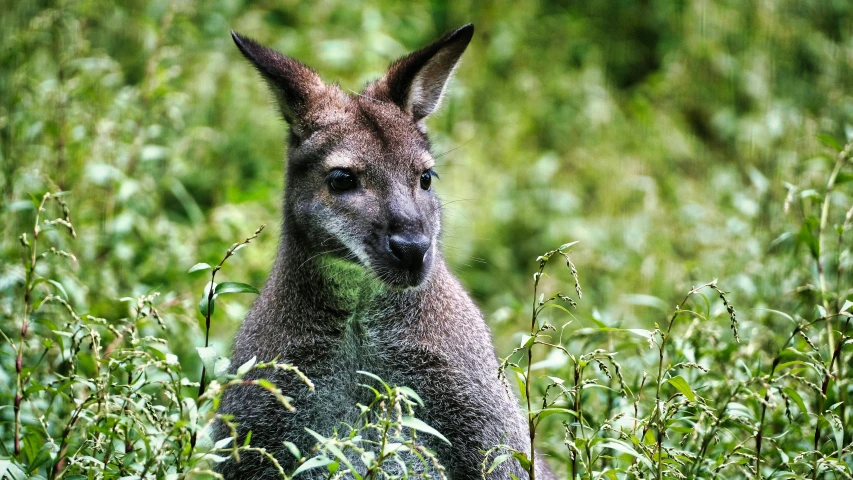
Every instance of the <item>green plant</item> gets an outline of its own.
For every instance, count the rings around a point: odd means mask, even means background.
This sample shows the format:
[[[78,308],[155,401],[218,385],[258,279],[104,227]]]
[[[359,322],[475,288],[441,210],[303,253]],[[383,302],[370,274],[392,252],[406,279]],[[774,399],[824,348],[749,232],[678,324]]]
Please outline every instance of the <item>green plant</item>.
[[[365,384],[361,385],[373,392],[374,397],[368,405],[358,404],[362,415],[352,424],[342,424],[331,436],[327,437],[307,428],[309,433],[318,440],[311,457],[303,456],[292,443],[287,446],[300,462],[292,476],[308,470],[323,468],[327,471],[326,478],[354,478],[358,480],[373,480],[383,478],[438,478],[446,480],[443,467],[439,463],[433,452],[418,442],[418,431],[433,436],[445,442],[449,442],[440,433],[414,416],[417,406],[423,406],[423,402],[416,392],[405,386],[391,386],[375,375],[363,371],[359,373],[379,383],[378,388]]]
[[[445,98],[447,115],[431,120],[447,220],[443,242],[448,262],[488,314],[497,349],[505,354],[520,344],[517,319],[528,325],[529,262],[545,246],[579,238],[584,249],[572,257],[584,278],[584,301],[562,334],[561,345],[576,356],[602,348],[622,364],[627,396],[598,367],[584,369],[581,402],[583,424],[567,413],[550,415],[537,424],[537,445],[561,477],[569,477],[573,461],[564,439],[579,438],[578,475],[585,475],[586,447],[592,452],[592,478],[656,476],[655,404],[659,350],[646,341],[656,322],[665,330],[681,291],[717,276],[737,306],[742,344],[734,342],[724,304],[707,289],[711,312],[698,292],[685,306],[705,315],[706,321],[680,314],[666,343],[662,400],[679,392],[667,379],[680,375],[714,412],[680,409],[663,433],[663,469],[674,458],[687,464],[677,472],[689,478],[848,478],[851,464],[851,346],[844,338],[851,297],[851,163],[837,155],[853,136],[851,100],[851,2],[651,2],[636,0],[556,4],[542,0],[504,4],[477,2],[404,2],[190,3],[155,0],[140,2],[4,2],[0,22],[5,41],[0,60],[0,329],[5,335],[0,346],[0,475],[46,475],[73,407],[66,392],[84,390],[94,366],[85,328],[78,333],[76,376],[47,411],[46,371],[69,375],[70,338],[50,330],[79,325],[59,301],[41,302],[48,294],[67,301],[108,347],[117,337],[86,314],[134,329],[139,343],[177,357],[186,379],[182,398],[195,400],[204,326],[198,329],[198,277],[185,274],[193,259],[216,258],[244,230],[278,217],[282,172],[280,120],[252,108],[269,100],[267,89],[234,80],[249,73],[230,44],[227,29],[243,30],[313,64],[348,87],[374,77],[390,60],[452,26],[472,21],[487,34],[478,38],[456,76],[457,87]],[[44,192],[70,190],[76,240],[60,225],[41,229],[38,255],[53,247],[73,254],[78,262],[51,254],[38,258],[27,332],[21,360],[20,456],[15,457],[16,347],[20,344],[29,252],[19,244],[22,231],[31,243],[34,215]],[[553,376],[574,387],[572,359],[540,345],[534,348],[532,398],[540,398]],[[229,276],[256,286],[266,277],[276,242],[259,242],[228,261]],[[210,329],[210,344],[222,350],[246,310],[249,296],[235,296],[219,304]],[[69,434],[69,455],[85,442],[86,409]],[[148,454],[140,441],[125,456],[121,429],[112,453],[134,461]],[[164,331],[145,307],[137,322],[138,299],[159,292],[151,301],[167,325]],[[545,290],[571,274],[555,270],[539,287]],[[755,455],[758,424],[762,424],[761,456]],[[120,472],[112,457],[103,476]],[[125,395],[126,373],[119,388],[109,395]],[[201,434],[199,450],[213,448]],[[649,461],[633,456],[620,441]]]
[[[189,269],[189,274],[198,271],[211,270],[211,279],[205,286],[199,304],[199,311],[205,321],[204,330],[205,334],[204,347],[197,349],[202,360],[202,367],[197,398],[202,398],[207,384],[206,375],[209,366],[211,371],[216,367],[217,356],[216,351],[209,346],[209,336],[211,324],[211,317],[215,309],[215,299],[220,295],[232,293],[260,293],[255,287],[241,282],[224,282],[220,284],[215,283],[216,274],[230,257],[240,249],[245,247],[263,231],[266,225],[261,225],[251,236],[240,242],[234,244],[228,249],[220,262],[214,267],[206,263],[198,263]],[[226,371],[231,362],[223,357],[217,370]],[[191,440],[190,455],[196,442],[195,436]]]
[[[423,402],[411,388],[390,386],[372,374],[361,372],[380,383],[381,391],[365,385],[376,394],[355,425],[342,425],[346,435],[325,438],[312,431],[319,441],[311,458],[305,457],[292,445],[291,452],[299,461],[293,472],[286,472],[271,454],[251,444],[251,433],[243,445],[235,444],[236,426],[229,417],[215,413],[224,390],[237,386],[254,385],[269,391],[287,410],[295,409],[287,395],[266,379],[244,380],[244,375],[254,369],[279,369],[294,375],[313,390],[313,383],[294,366],[276,361],[258,363],[254,358],[230,373],[230,361],[209,345],[209,332],[218,296],[233,293],[259,293],[253,286],[238,282],[214,282],[225,261],[260,235],[263,225],[249,238],[232,245],[216,266],[198,262],[189,272],[211,270],[198,310],[204,319],[205,345],[197,350],[203,366],[199,383],[187,378],[166,337],[167,322],[157,305],[159,292],[119,299],[132,313],[126,318],[105,319],[78,313],[60,282],[42,274],[41,263],[53,255],[76,263],[75,255],[54,245],[40,248],[39,240],[62,229],[73,239],[76,235],[63,194],[45,193],[37,204],[32,235],[22,234],[19,241],[25,250],[26,278],[24,284],[19,340],[15,342],[0,328],[6,346],[14,355],[15,374],[13,449],[0,463],[0,476],[14,478],[73,478],[95,472],[95,478],[136,477],[218,477],[212,465],[251,451],[276,464],[283,480],[307,470],[324,466],[332,479],[348,474],[360,479],[387,478],[387,469],[419,475],[431,471],[443,478],[443,470],[432,453],[417,442],[417,431],[443,438],[440,434],[414,416],[415,407]],[[209,432],[214,422],[223,421],[233,435],[213,442]],[[49,200],[57,203],[61,216],[45,219]],[[351,453],[361,459],[363,475],[349,460]],[[192,388],[198,388],[195,396],[187,395]]]
[[[47,275],[43,264],[50,255],[76,262],[76,256],[58,245],[58,230],[64,230],[73,239],[76,235],[63,194],[45,193],[37,203],[31,236],[21,235],[20,242],[25,251],[25,280],[22,291],[20,337],[16,343],[1,329],[6,345],[13,352],[16,377],[14,400],[13,449],[0,464],[0,474],[14,478],[61,478],[97,471],[97,477],[191,475],[208,473],[212,447],[194,453],[194,438],[212,422],[218,399],[225,388],[246,382],[240,377],[252,368],[276,368],[289,370],[311,385],[295,368],[285,364],[250,364],[241,367],[234,376],[224,373],[228,361],[220,357],[212,369],[217,374],[216,387],[205,393],[203,385],[186,378],[177,356],[171,353],[164,332],[168,326],[157,305],[158,292],[118,299],[131,312],[128,317],[108,319],[78,313],[61,282]],[[254,290],[249,285],[232,282],[210,283],[208,288],[219,294]],[[276,396],[287,408],[291,408],[285,395],[267,382],[253,381]],[[52,200],[59,206],[61,216],[46,219],[48,202]],[[225,259],[258,235],[230,247]],[[210,357],[207,346],[198,350],[206,366]],[[198,398],[186,395],[188,387],[199,387]],[[203,310],[208,325],[214,308]],[[44,248],[41,238],[52,239],[55,244]],[[206,297],[212,308],[214,295]]]
[[[563,301],[574,307],[577,303],[569,297],[559,292],[552,294],[547,300],[544,293],[539,294],[539,285],[544,273],[544,269],[552,257],[559,256],[563,257],[575,281],[575,290],[579,299],[583,296],[576,269],[566,251],[578,242],[571,242],[563,245],[538,257],[539,269],[533,276],[534,282],[533,300],[529,334],[522,338],[522,344],[503,360],[499,368],[498,376],[504,380],[507,368],[513,371],[522,395],[522,402],[526,404],[530,442],[530,452],[534,452],[537,427],[543,419],[556,413],[567,413],[578,416],[579,406],[577,393],[581,387],[581,368],[577,359],[560,345],[561,341],[552,342],[550,333],[557,329],[541,315],[546,308],[555,308],[571,313],[556,302]],[[542,407],[534,410],[534,401],[531,394],[533,351],[537,345],[554,348],[566,354],[575,365],[575,385],[570,389],[565,387],[562,380],[553,378],[542,397]],[[529,473],[531,480],[535,480],[535,469],[536,455],[529,455],[500,445],[496,451],[506,450],[511,453],[495,457],[490,466],[486,466],[495,450],[488,451],[485,456],[482,470],[484,477],[493,471],[499,465],[511,457],[519,461]],[[571,396],[576,398],[574,410],[556,405],[563,395]],[[548,399],[548,390],[552,387],[561,392],[558,396]],[[514,355],[526,359],[524,366],[513,360]],[[601,363],[601,356],[596,354],[594,359]],[[613,360],[605,355],[607,361]],[[590,359],[582,358],[584,362]]]
[[[790,186],[785,211],[800,200],[804,218],[796,239],[809,248],[818,287],[805,286],[798,291],[811,292],[816,303],[812,312],[801,308],[790,314],[778,310],[758,309],[794,323],[793,331],[771,357],[769,369],[753,362],[740,342],[738,314],[716,280],[690,289],[663,325],[655,321],[653,330],[610,325],[593,315],[593,326],[579,328],[567,334],[570,322],[558,330],[545,315],[547,308],[578,317],[555,301],[561,300],[575,307],[577,302],[558,292],[547,298],[539,292],[547,263],[554,257],[564,256],[580,299],[577,270],[565,251],[577,242],[566,244],[539,257],[539,267],[534,276],[534,299],[530,328],[521,338],[521,344],[501,364],[500,375],[512,370],[527,408],[532,449],[546,418],[562,417],[569,477],[576,478],[727,478],[733,474],[751,478],[850,478],[853,459],[847,405],[850,382],[844,375],[845,348],[853,343],[849,333],[853,304],[847,297],[851,291],[842,284],[851,251],[843,237],[851,228],[852,207],[846,204],[834,229],[838,236],[835,250],[825,248],[834,186],[851,178],[845,173],[853,143],[839,148],[824,192]],[[482,468],[484,479],[503,461],[518,460],[534,479],[535,459],[500,444],[487,451]],[[641,338],[653,355],[637,354],[629,369],[616,360],[621,352],[637,350],[636,337]],[[734,340],[721,351],[717,347],[721,333],[715,330],[717,317],[725,318]],[[639,295],[632,300],[665,312],[665,302]],[[830,289],[826,264],[835,267],[835,289]],[[710,290],[720,299],[717,305],[702,292]],[[586,370],[593,363],[600,367],[597,375]],[[588,353],[576,355],[589,344],[596,348]],[[603,344],[616,345],[620,351],[600,348]],[[548,354],[540,363],[533,357]],[[765,444],[775,447],[769,453]],[[812,439],[806,449],[805,438]]]

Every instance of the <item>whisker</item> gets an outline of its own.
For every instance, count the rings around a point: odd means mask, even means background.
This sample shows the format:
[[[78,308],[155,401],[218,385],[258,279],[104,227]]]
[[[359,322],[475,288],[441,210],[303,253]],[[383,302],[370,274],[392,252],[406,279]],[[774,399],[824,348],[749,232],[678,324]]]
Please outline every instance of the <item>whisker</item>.
[[[439,240],[439,246],[443,249],[454,251],[458,251],[462,248],[446,244],[445,242]],[[487,265],[489,263],[484,258],[472,256],[464,256],[468,259],[481,264]]]
[[[441,153],[433,156],[434,160],[442,157],[448,154],[465,146],[469,143],[474,139],[473,135],[472,137],[456,147]]]
[[[313,259],[325,254],[332,253],[342,250],[346,249],[346,247],[340,247],[338,248],[326,251],[320,252],[310,257],[300,264],[295,270],[296,271],[297,271],[303,267],[306,263]]]

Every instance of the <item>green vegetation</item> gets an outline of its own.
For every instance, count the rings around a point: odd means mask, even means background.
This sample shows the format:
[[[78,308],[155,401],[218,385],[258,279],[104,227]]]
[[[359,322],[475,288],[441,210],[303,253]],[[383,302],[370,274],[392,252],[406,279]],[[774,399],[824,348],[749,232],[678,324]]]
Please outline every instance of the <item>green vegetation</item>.
[[[212,272],[193,265],[219,262],[228,246],[264,223],[270,227],[226,262],[221,277],[238,282],[219,293],[249,292],[263,284],[275,253],[283,179],[284,131],[266,90],[231,43],[229,28],[248,34],[315,67],[324,78],[354,90],[381,74],[389,62],[457,25],[473,21],[478,29],[439,114],[428,121],[441,178],[435,187],[445,201],[444,253],[487,315],[510,380],[519,379],[539,447],[563,478],[852,478],[851,344],[853,169],[849,142],[853,137],[853,6],[843,1],[718,1],[482,2],[203,2],[0,2],[0,191],[0,475],[81,478],[103,469],[105,476],[204,476],[217,455],[234,455],[200,439],[192,455],[192,435],[210,422],[220,390],[241,377],[224,374],[230,340],[254,295],[223,295],[205,317],[198,309]],[[334,449],[356,452],[374,477],[398,457],[367,449],[356,432],[380,428],[401,445],[413,440],[400,425],[416,425],[417,394],[366,379],[376,389],[377,403],[365,413],[364,423],[325,439],[316,452],[299,452],[310,465],[340,474],[349,468]],[[496,445],[483,467],[485,472],[501,461],[531,461]],[[549,296],[566,284],[576,303]],[[579,242],[538,258],[539,253],[569,239]],[[531,274],[548,267],[537,279],[531,318]],[[573,267],[560,269],[551,264],[570,253]],[[287,368],[282,365],[246,365],[241,368]],[[209,387],[199,393],[202,368]]]

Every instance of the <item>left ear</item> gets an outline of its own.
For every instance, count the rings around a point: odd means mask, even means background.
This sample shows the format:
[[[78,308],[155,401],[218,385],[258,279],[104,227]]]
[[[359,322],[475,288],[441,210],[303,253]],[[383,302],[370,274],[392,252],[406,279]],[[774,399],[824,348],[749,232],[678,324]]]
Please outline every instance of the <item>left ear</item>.
[[[431,44],[398,60],[391,65],[386,75],[375,84],[368,88],[365,95],[375,97],[386,97],[412,116],[416,123],[435,111],[439,105],[447,84],[461,57],[472,37],[474,30],[473,24],[468,24],[448,34]]]

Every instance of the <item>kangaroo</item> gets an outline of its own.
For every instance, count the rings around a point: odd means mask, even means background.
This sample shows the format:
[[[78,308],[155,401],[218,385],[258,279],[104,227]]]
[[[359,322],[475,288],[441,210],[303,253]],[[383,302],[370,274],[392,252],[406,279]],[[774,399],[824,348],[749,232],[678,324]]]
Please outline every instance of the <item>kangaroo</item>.
[[[278,252],[269,279],[238,332],[233,345],[233,366],[238,366],[256,356],[258,361],[280,360],[297,366],[316,384],[313,393],[291,375],[267,369],[251,370],[248,378],[267,378],[293,399],[294,412],[288,412],[260,387],[246,386],[226,390],[218,412],[234,416],[241,445],[250,430],[252,446],[265,447],[287,470],[296,464],[282,442],[290,441],[307,454],[317,441],[305,432],[305,426],[327,436],[343,422],[353,423],[360,412],[355,403],[367,404],[373,395],[358,384],[366,382],[358,370],[371,371],[392,385],[405,385],[417,391],[425,403],[417,416],[445,435],[452,447],[423,434],[418,438],[436,454],[449,479],[481,478],[482,450],[503,443],[530,454],[528,428],[516,401],[497,377],[498,364],[488,328],[479,310],[446,265],[439,249],[441,206],[433,185],[436,174],[424,120],[437,109],[450,78],[473,35],[474,25],[466,25],[392,64],[385,75],[358,94],[347,94],[338,86],[324,83],[315,71],[297,61],[232,31],[234,42],[270,86],[289,129],[282,230]],[[241,461],[228,460],[218,467],[224,478],[277,478],[273,464],[259,456],[241,455]],[[489,478],[529,478],[517,462],[504,462]],[[555,478],[539,458],[536,477],[543,479]],[[300,478],[314,478],[322,468],[303,473]],[[220,425],[215,435],[223,438],[229,433]]]

